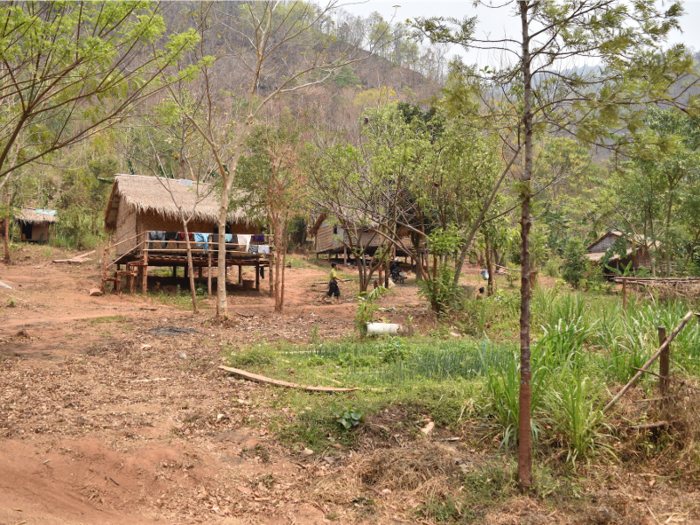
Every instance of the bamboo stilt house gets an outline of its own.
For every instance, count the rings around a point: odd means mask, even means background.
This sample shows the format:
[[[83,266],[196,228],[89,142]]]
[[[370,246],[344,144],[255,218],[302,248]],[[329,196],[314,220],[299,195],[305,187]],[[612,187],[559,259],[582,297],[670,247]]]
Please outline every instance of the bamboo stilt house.
[[[110,247],[114,250],[113,261],[105,266],[116,266],[115,278],[107,278],[106,271],[103,280],[117,280],[121,265],[126,265],[126,271],[121,274],[133,277],[137,267],[143,283],[149,266],[173,266],[173,275],[177,274],[177,267],[187,265],[187,251],[182,216],[191,217],[187,226],[188,232],[198,236],[190,242],[192,250],[194,266],[212,268],[217,266],[219,197],[214,187],[192,181],[133,175],[116,175],[105,213],[105,229],[114,235]],[[227,266],[239,266],[239,282],[241,266],[252,266],[256,268],[256,276],[261,267],[269,266],[270,252],[260,228],[248,220],[243,210],[235,209],[228,212],[226,232],[234,237],[226,241]],[[264,253],[251,248],[262,244],[268,248]],[[255,236],[259,239],[251,244],[249,236]],[[260,285],[256,277],[256,288]],[[242,236],[239,243],[238,235]]]
[[[366,255],[373,255],[380,246],[386,245],[390,242],[374,228],[370,226],[364,228],[360,227],[354,228],[349,232],[339,224],[334,224],[327,220],[326,214],[321,213],[309,231],[314,237],[314,250],[317,254],[338,254],[349,253],[352,244],[356,248],[362,249]],[[402,238],[402,242],[411,247],[411,239],[407,236]],[[396,255],[405,255],[401,250],[397,250]]]

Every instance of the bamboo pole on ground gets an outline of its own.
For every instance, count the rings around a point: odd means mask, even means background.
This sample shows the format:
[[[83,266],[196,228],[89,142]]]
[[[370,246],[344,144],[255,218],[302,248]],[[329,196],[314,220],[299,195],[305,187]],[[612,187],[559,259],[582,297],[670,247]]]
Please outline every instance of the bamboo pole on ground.
[[[661,354],[665,350],[667,350],[671,342],[692,318],[694,314],[691,310],[683,318],[680,323],[665,340],[665,341],[657,351],[642,367],[635,375],[613,398],[603,409],[603,413],[606,413],[636,382],[647,370]]]

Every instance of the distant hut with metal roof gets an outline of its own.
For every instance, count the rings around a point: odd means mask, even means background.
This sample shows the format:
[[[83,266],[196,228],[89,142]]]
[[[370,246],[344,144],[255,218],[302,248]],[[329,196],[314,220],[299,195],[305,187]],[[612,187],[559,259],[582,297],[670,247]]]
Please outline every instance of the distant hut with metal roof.
[[[51,225],[56,224],[57,214],[57,210],[43,209],[24,208],[14,216],[14,220],[20,226],[20,237],[21,241],[34,243],[45,244],[49,242]]]
[[[626,246],[624,256],[614,252],[607,261],[606,265],[621,271],[632,261],[631,268],[636,270],[641,267],[650,268],[651,264],[651,256],[646,242],[642,235],[634,235],[630,236],[620,231],[614,230],[610,230],[600,237],[594,242],[587,247],[587,258],[594,263],[599,263],[603,261],[608,252],[620,239],[624,239]],[[656,247],[661,244],[657,240]]]

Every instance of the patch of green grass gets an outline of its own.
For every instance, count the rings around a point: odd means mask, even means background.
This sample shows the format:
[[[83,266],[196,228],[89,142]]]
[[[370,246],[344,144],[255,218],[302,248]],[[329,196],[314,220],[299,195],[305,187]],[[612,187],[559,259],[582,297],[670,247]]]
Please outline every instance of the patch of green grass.
[[[274,353],[267,347],[264,349],[257,349],[241,354],[231,354],[228,361],[229,365],[235,368],[271,366],[275,363]]]
[[[109,323],[124,322],[128,320],[127,316],[119,315],[114,316],[107,316],[95,318],[90,320],[88,324],[96,324]]]

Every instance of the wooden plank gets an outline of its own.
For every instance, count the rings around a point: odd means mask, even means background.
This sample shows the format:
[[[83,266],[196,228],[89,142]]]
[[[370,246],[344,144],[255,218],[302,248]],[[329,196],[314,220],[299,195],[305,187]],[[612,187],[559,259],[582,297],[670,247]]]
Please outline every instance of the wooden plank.
[[[358,388],[346,388],[326,387],[306,386],[270,378],[238,369],[221,365],[219,368],[226,371],[255,382],[270,384],[281,387],[299,389],[307,391],[332,393],[333,392],[347,392],[361,390]]]

